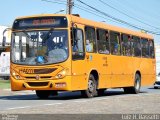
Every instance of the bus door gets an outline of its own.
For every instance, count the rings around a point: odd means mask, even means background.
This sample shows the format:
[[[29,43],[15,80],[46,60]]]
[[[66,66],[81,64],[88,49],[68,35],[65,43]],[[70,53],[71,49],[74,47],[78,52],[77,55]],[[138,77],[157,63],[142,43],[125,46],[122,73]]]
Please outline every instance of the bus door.
[[[76,25],[76,28],[72,28],[71,33],[71,37],[72,53],[72,83],[71,87],[72,85],[72,90],[79,90],[86,89],[87,87],[87,80],[85,79],[86,77],[85,66],[85,62],[84,58],[85,60],[84,44],[84,43],[83,26],[79,25]]]

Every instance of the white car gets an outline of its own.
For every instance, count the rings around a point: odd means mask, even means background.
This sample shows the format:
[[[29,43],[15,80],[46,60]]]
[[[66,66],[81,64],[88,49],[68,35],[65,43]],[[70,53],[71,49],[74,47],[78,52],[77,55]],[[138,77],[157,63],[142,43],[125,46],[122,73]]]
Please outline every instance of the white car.
[[[160,75],[158,75],[155,83],[154,84],[154,88],[156,89],[160,88]]]

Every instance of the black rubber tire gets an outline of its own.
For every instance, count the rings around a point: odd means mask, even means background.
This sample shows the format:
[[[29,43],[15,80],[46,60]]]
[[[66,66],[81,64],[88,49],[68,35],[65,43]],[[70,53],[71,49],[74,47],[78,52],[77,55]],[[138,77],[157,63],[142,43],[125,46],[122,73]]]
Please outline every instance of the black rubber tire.
[[[154,89],[158,89],[158,87],[154,87]]]
[[[3,80],[9,80],[9,78],[11,77],[7,76],[2,77],[5,79]]]
[[[98,96],[103,96],[106,89],[98,89],[97,92],[98,92]]]
[[[124,89],[124,93],[128,94],[131,93],[131,87],[124,87],[126,88],[122,88]]]
[[[58,91],[54,91],[52,90],[50,94],[52,96],[58,96]]]
[[[87,90],[83,90],[81,91],[81,95],[84,97],[90,98],[94,97],[98,95],[97,90],[97,83],[93,75],[91,74],[90,74],[88,82],[88,86]]]
[[[38,98],[42,99],[46,99],[51,95],[51,91],[47,90],[36,90],[36,94]]]
[[[123,88],[125,93],[138,94],[140,92],[141,84],[141,79],[140,75],[136,73],[134,81],[134,86],[130,87],[127,87]]]

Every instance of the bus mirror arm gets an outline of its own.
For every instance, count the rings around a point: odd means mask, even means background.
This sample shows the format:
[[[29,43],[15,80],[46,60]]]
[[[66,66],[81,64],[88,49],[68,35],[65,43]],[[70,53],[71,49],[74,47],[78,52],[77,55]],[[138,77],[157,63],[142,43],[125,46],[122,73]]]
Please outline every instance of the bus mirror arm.
[[[77,29],[77,25],[74,23],[72,23],[72,29]]]
[[[2,46],[5,47],[6,43],[6,38],[3,34]]]

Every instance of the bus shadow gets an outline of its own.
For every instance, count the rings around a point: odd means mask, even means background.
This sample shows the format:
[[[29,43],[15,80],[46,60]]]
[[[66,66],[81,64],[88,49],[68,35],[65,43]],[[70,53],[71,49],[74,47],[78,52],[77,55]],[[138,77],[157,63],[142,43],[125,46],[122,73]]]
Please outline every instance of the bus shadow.
[[[147,89],[157,90],[160,89],[160,88],[155,89],[154,87],[152,87],[150,88]]]
[[[35,95],[37,94],[23,95],[16,95],[4,96],[0,96],[0,100],[69,100],[80,99],[84,99],[86,98],[82,97],[80,92],[62,92],[57,96],[51,96],[47,99],[40,99]],[[111,90],[109,91],[105,91],[105,93],[101,96],[97,96],[100,97],[107,97],[116,96],[125,95],[125,96],[130,94],[126,94],[122,91],[116,90],[118,91],[114,90],[113,91]],[[140,94],[143,93],[148,93],[145,91],[141,91]],[[86,99],[88,99],[87,97]]]
[[[37,99],[36,95],[32,94],[33,95],[14,95],[4,96],[0,96],[0,100],[32,100]]]
[[[51,97],[48,99],[53,100],[65,100],[80,99],[88,99],[90,98],[86,98],[82,97],[80,92],[73,92],[65,93],[66,92],[62,93],[55,97]],[[109,90],[105,91],[103,95],[102,96],[98,96],[95,98],[104,97],[108,97],[117,96],[128,95],[130,95],[123,92],[125,91],[121,90],[115,90],[117,89],[113,90]],[[146,91],[140,91],[140,94],[147,93]]]

